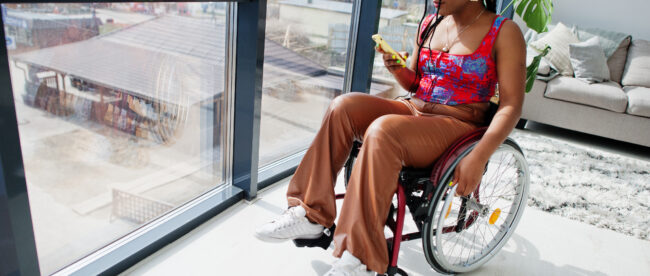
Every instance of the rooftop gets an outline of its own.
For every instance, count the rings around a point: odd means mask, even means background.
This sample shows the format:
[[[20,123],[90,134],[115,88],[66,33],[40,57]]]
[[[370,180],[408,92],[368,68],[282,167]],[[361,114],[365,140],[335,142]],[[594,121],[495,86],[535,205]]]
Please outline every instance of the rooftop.
[[[88,13],[82,14],[64,14],[44,13],[40,13],[12,10],[7,10],[2,22],[7,25],[28,29],[49,29],[53,28],[53,24],[63,25],[74,24],[82,24],[86,25],[94,21],[99,24],[99,19]]]
[[[223,24],[211,20],[177,16],[163,16],[140,23],[127,28],[79,42],[52,47],[17,55],[13,59],[69,74],[116,89],[125,90],[147,97],[172,102],[178,102],[181,92],[192,103],[214,96],[222,92],[224,78],[225,36]],[[269,80],[300,76],[317,76],[327,74],[326,68],[268,39],[265,43],[265,68],[264,77]],[[165,82],[157,81],[164,76]]]
[[[11,10],[7,10],[7,15],[13,17],[30,20],[61,20],[70,19],[89,18],[93,17],[91,13],[75,14],[66,14],[44,13],[40,13],[24,11]]]

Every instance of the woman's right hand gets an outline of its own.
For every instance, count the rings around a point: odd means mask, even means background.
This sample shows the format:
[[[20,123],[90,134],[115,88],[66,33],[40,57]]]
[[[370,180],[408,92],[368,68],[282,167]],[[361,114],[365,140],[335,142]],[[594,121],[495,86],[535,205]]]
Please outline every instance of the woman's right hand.
[[[407,64],[405,64],[398,60],[397,57],[391,54],[385,52],[380,46],[375,46],[375,50],[383,55],[384,64],[388,70],[392,73],[399,70],[407,68]],[[401,57],[405,60],[407,59],[409,55],[408,52],[400,52]]]

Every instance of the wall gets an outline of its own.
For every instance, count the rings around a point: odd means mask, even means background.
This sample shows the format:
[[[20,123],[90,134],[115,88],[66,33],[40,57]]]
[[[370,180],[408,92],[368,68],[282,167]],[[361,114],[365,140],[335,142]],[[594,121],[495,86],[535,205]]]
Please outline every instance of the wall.
[[[646,0],[619,0],[615,1],[609,0],[553,0],[554,10],[552,22],[555,24],[559,21],[568,26],[575,25],[583,27],[593,27],[631,34],[634,39],[641,39],[650,40],[650,17],[647,15],[650,10],[650,1]]]

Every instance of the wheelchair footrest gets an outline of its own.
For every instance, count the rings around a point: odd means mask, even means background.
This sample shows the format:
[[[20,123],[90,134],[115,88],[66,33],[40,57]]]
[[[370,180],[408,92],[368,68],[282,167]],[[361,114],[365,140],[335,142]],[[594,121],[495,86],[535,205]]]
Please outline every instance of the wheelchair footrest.
[[[293,239],[294,244],[298,247],[320,247],[327,251],[327,249],[333,240],[333,236],[336,226],[334,223],[331,228],[326,228],[320,238],[312,239]]]
[[[389,266],[385,275],[391,276],[398,275],[404,276],[408,276],[408,274],[403,270],[396,266],[393,267]]]

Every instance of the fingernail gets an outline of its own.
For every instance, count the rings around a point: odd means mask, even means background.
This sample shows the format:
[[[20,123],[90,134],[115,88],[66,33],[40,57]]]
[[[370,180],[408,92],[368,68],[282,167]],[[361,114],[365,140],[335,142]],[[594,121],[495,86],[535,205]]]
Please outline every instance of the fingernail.
[[[397,63],[400,63],[400,60],[397,60]]]
[[[392,55],[392,58],[395,59],[397,57],[394,55]]]
[[[403,67],[405,68],[406,66],[404,63]]]

